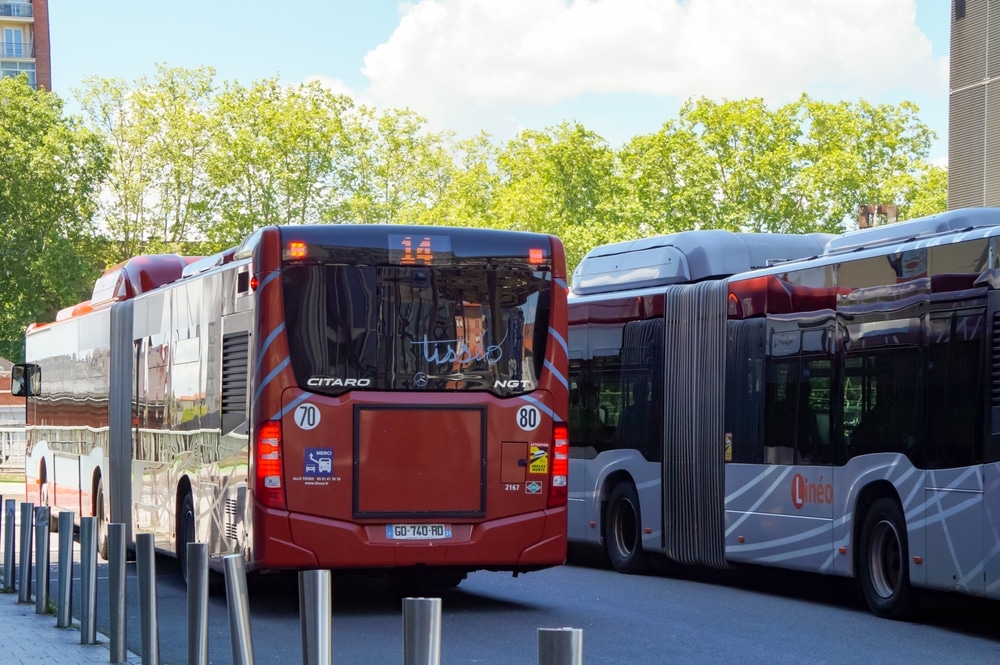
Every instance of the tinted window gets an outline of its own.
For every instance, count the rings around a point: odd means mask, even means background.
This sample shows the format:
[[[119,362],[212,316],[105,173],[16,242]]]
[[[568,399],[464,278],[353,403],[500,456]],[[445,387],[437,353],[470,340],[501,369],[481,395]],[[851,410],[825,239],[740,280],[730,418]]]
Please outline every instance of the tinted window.
[[[521,267],[445,266],[378,266],[289,263],[284,268],[284,301],[292,364],[300,385],[313,391],[337,394],[353,388],[387,390],[491,390],[503,395],[533,389],[541,369],[548,326],[549,274]]]

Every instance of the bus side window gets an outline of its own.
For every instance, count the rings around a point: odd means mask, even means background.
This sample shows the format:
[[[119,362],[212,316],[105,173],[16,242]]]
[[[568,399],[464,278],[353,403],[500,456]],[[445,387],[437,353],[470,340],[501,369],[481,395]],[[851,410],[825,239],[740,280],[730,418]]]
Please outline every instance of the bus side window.
[[[618,356],[602,356],[593,358],[592,364],[594,384],[594,403],[589,415],[591,425],[589,442],[600,452],[613,449],[615,432],[618,422],[621,399],[620,372],[620,361]]]
[[[831,464],[834,457],[830,448],[830,420],[829,361],[794,357],[780,360],[771,360],[765,384],[765,463],[778,464]]]
[[[769,366],[766,373],[764,411],[765,417],[764,440],[765,444],[764,455],[764,462],[770,464],[789,464],[798,463],[795,453],[796,421],[796,398],[795,385],[789,378],[798,372],[798,358],[794,358],[790,361],[773,361]]]
[[[873,354],[860,358],[861,363],[854,365],[862,371],[857,378],[860,385],[861,414],[859,420],[849,433],[849,456],[878,452],[905,452],[918,466],[922,455],[923,430],[922,411],[920,407],[920,350],[914,347],[894,352]]]

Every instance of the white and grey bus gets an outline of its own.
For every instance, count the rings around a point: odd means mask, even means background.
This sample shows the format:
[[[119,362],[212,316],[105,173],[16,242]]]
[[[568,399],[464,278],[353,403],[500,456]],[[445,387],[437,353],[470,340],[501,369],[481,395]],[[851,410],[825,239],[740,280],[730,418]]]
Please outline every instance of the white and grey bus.
[[[616,570],[640,571],[652,552],[681,563],[719,567],[750,563],[856,578],[869,607],[878,616],[900,618],[919,607],[914,589],[929,588],[1000,599],[1000,292],[1000,209],[968,209],[832,237],[804,236],[799,241],[821,243],[814,251],[803,245],[796,260],[784,236],[713,236],[697,232],[596,249],[578,266],[570,299],[571,410],[570,541],[603,544]],[[736,269],[747,254],[751,259],[747,273]]]

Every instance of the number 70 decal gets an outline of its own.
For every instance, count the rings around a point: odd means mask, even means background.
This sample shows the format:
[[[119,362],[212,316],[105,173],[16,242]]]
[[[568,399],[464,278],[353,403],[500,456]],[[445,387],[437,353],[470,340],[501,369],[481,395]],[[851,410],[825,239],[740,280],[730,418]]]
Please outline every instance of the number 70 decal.
[[[319,409],[315,405],[306,403],[298,406],[294,413],[294,421],[301,429],[310,430],[314,428],[320,423],[321,417]]]

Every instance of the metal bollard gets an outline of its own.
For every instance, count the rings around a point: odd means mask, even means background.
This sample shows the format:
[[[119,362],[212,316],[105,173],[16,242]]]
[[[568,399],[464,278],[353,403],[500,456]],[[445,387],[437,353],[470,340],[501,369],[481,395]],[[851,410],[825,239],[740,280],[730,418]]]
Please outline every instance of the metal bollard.
[[[233,659],[233,665],[254,665],[254,661],[245,571],[245,563],[242,555],[237,554],[223,556],[223,562],[226,585],[227,606],[229,613],[231,639]]]
[[[404,665],[440,665],[441,598],[403,598],[403,627]]]
[[[81,549],[81,637],[81,644],[88,645],[96,644],[96,592],[97,548],[96,544],[97,528],[97,517],[81,517],[80,541]]]
[[[15,587],[15,535],[16,499],[7,499],[5,503],[4,544],[4,572],[3,585],[4,591],[13,591]]]
[[[538,665],[582,665],[582,645],[583,633],[582,629],[570,628],[538,629]]]
[[[110,523],[108,527],[108,557],[110,632],[110,663],[124,663],[127,657],[126,634],[126,614],[125,610],[126,590],[126,558],[125,525],[121,523]]]
[[[57,603],[57,628],[69,628],[72,621],[72,589],[74,512],[64,511],[59,513],[58,522],[58,548],[58,583],[56,605]]]
[[[332,591],[331,574],[329,570],[311,570],[299,572],[299,602],[303,665],[332,665]]]
[[[31,602],[31,575],[32,537],[32,527],[34,504],[29,502],[21,502],[20,521],[20,565],[18,581],[18,602],[22,603]]]
[[[160,660],[159,653],[157,603],[156,602],[155,551],[154,535],[150,533],[141,533],[136,535],[136,556],[139,591],[141,638],[141,656],[143,665],[158,665]]]
[[[44,614],[47,610],[49,595],[49,557],[50,535],[50,512],[48,507],[40,506],[34,509],[35,527],[35,610],[36,614]]]
[[[208,547],[206,543],[189,542],[186,547],[187,592],[188,634],[188,665],[208,665],[208,601],[209,591],[208,587],[209,571]]]

